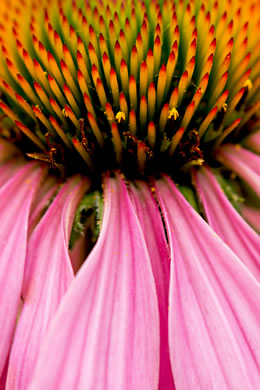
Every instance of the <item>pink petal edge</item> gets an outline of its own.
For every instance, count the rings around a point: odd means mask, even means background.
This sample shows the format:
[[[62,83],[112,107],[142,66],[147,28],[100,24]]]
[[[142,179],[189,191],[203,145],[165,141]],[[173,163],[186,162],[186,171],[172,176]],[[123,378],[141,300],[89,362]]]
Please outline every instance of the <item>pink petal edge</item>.
[[[67,389],[80,390],[93,389],[97,390],[142,389],[157,389],[159,368],[159,319],[156,292],[149,258],[143,235],[124,183],[118,175],[116,179],[105,178],[105,187],[104,214],[100,236],[94,248],[78,273],[60,306],[56,317],[52,323],[39,357],[30,390],[52,390]]]
[[[56,312],[62,298],[74,278],[68,252],[69,238],[73,220],[78,202],[86,189],[86,181],[81,180],[79,183],[79,177],[74,177],[67,182],[60,191],[34,231],[29,241],[26,261],[22,295],[24,303],[21,315],[16,331],[10,355],[7,380],[6,390],[24,390],[28,389],[32,374],[42,341],[47,331],[50,322]]]
[[[234,145],[230,144],[225,144],[218,149],[216,153],[216,158],[222,163],[229,168],[250,185],[254,192],[260,197],[260,157],[253,153],[239,146]]]
[[[248,136],[244,139],[243,140],[243,145],[251,150],[256,153],[260,154],[260,131],[258,128],[258,130]]]
[[[37,164],[30,163],[19,169],[15,175],[0,188],[0,196],[1,200],[0,217],[1,222],[0,227],[0,284],[1,288],[0,293],[0,327],[1,331],[0,350],[0,377],[10,348],[16,323],[17,312],[21,294],[25,260],[27,245],[28,223],[29,215],[31,206],[35,192],[42,177],[42,173]]]
[[[189,204],[184,198],[174,184],[169,179],[156,183],[156,192],[160,202],[166,223],[170,244],[172,260],[171,265],[169,329],[169,338],[172,367],[176,388],[183,390],[199,389],[204,390],[232,390],[237,389],[252,390],[260,387],[260,340],[259,336],[260,324],[260,285],[237,257]]]
[[[260,234],[260,209],[256,209],[245,204],[243,205],[241,205],[241,214],[246,221]]]
[[[197,189],[207,217],[209,224],[219,236],[236,254],[252,273],[257,280],[260,281],[260,236],[249,226],[235,209],[226,197],[223,191],[209,168],[204,167],[194,173],[195,180]]]
[[[149,188],[146,183],[139,181],[137,184],[137,188],[131,184],[131,196],[142,230],[146,243],[149,254],[155,281],[159,306],[160,322],[160,369],[158,389],[165,389],[170,390],[174,389],[174,384],[171,369],[169,352],[168,333],[169,282],[170,276],[170,259],[161,216],[157,205]]]

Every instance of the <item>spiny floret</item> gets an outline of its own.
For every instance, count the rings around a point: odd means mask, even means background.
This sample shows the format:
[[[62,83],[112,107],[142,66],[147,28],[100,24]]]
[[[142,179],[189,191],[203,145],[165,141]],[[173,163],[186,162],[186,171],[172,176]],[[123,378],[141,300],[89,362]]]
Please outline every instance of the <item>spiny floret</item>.
[[[103,0],[97,8],[94,2],[46,0],[39,4],[31,0],[8,0],[1,5],[0,18],[0,37],[3,55],[0,62],[1,110],[1,135],[18,142],[31,157],[50,162],[53,167],[67,166],[77,171],[82,164],[76,158],[77,151],[90,171],[100,171],[119,166],[126,172],[150,173],[161,170],[171,172],[177,169],[202,163],[208,152],[221,144],[231,134],[235,138],[243,127],[255,116],[259,108],[260,60],[260,21],[259,17],[260,3],[252,1],[241,6],[240,1],[217,2],[185,1],[139,1],[115,2]],[[27,144],[21,134],[31,140],[35,146]]]

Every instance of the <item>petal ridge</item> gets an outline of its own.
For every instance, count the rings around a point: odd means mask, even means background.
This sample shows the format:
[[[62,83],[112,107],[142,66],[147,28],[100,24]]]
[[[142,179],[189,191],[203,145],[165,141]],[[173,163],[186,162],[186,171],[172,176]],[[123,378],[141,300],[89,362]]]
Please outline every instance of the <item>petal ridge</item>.
[[[116,175],[116,179],[105,178],[104,212],[101,233],[95,246],[76,276],[70,288],[60,306],[41,351],[30,390],[73,388],[75,390],[87,389],[108,390],[145,388],[157,389],[159,368],[159,328],[158,307],[154,281],[147,250],[142,233],[125,185],[120,177]],[[42,368],[47,362],[48,376],[44,375]],[[57,357],[53,352],[53,348],[60,351]],[[147,332],[148,326],[150,331],[148,337]]]
[[[176,387],[184,390],[194,388],[205,390],[210,389],[232,389],[241,388],[251,390],[258,387],[260,383],[260,345],[258,336],[260,325],[259,321],[260,315],[259,311],[260,287],[257,281],[239,259],[188,203],[169,178],[156,183],[157,194],[165,217],[170,243],[172,260],[171,265],[169,335],[172,368]]]

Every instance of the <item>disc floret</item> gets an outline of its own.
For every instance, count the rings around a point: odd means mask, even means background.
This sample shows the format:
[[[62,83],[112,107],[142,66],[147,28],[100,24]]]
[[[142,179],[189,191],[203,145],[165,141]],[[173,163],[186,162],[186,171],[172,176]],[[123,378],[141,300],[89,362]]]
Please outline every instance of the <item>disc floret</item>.
[[[251,4],[239,8],[239,3],[217,3],[205,5],[197,1],[190,3],[169,1],[133,2],[102,2],[98,8],[89,2],[82,6],[80,1],[45,1],[40,5],[28,0],[18,5],[15,1],[4,3],[0,17],[2,22],[0,36],[3,54],[0,69],[2,94],[0,104],[2,112],[2,136],[13,140],[13,133],[17,135],[15,142],[32,158],[49,162],[52,166],[70,174],[76,171],[101,173],[108,169],[119,168],[127,175],[137,176],[165,172],[172,174],[203,163],[226,140],[239,141],[241,133],[256,114],[259,107],[259,42],[255,31],[259,31],[259,22],[256,15],[257,5]],[[26,15],[23,24],[18,16],[22,14]]]

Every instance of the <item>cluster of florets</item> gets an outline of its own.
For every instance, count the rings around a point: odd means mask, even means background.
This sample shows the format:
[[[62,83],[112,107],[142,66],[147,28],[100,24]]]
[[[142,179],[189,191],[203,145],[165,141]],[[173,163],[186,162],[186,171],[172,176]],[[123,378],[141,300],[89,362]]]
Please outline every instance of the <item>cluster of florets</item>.
[[[201,165],[223,141],[237,138],[259,108],[257,104],[259,77],[257,69],[251,72],[251,66],[259,60],[259,43],[256,33],[248,33],[260,27],[252,5],[246,6],[242,13],[241,8],[220,2],[205,5],[198,2],[186,3],[166,0],[162,3],[155,1],[148,3],[133,1],[130,8],[120,2],[97,6],[88,3],[79,7],[76,2],[50,2],[46,1],[39,5],[30,0],[17,6],[6,2],[2,7],[0,38],[2,45],[1,74],[1,135],[18,144],[29,157],[48,162],[53,167],[68,174],[75,171],[102,172],[110,168],[120,167],[125,173],[131,175],[188,170],[190,166]]]

